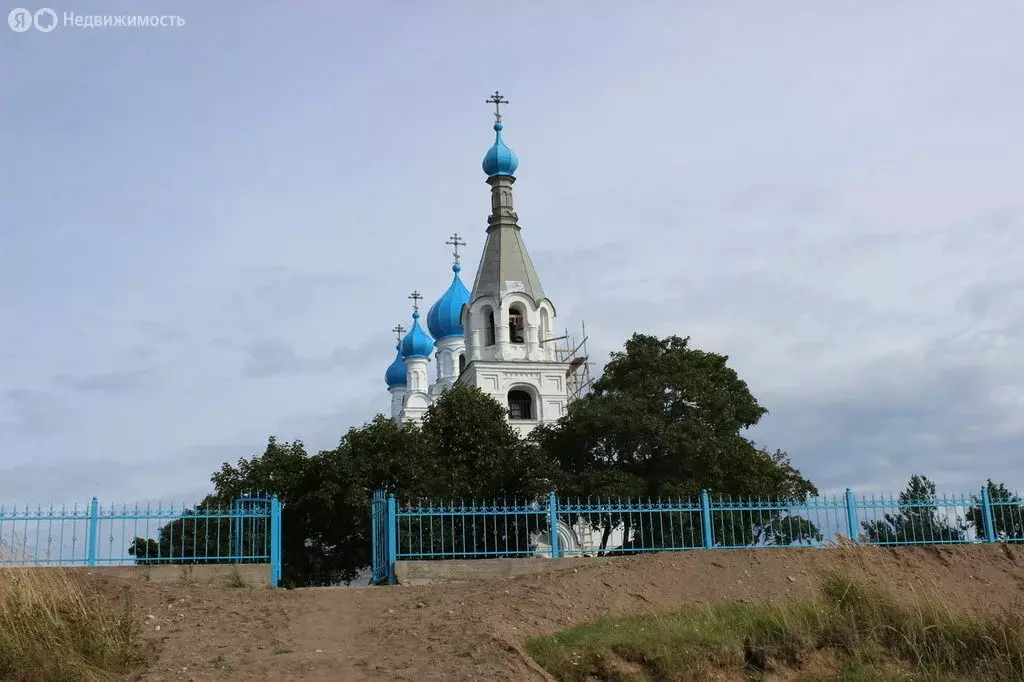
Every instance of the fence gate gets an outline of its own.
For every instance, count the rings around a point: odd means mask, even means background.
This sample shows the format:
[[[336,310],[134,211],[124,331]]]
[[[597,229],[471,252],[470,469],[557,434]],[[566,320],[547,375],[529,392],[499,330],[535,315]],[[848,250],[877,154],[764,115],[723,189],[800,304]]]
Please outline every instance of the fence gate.
[[[371,584],[376,585],[388,579],[390,574],[390,569],[388,559],[388,525],[389,517],[386,498],[384,492],[379,490],[374,492],[373,500],[371,506],[371,531],[372,551]]]

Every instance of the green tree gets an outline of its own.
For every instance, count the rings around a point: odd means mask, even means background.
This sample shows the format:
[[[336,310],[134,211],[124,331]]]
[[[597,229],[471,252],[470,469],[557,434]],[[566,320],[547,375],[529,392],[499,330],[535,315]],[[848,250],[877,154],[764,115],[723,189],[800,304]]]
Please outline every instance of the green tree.
[[[722,355],[690,348],[688,338],[635,335],[625,343],[624,351],[614,353],[589,395],[570,406],[567,416],[555,424],[538,428],[531,438],[558,464],[562,475],[559,488],[563,494],[585,498],[696,498],[703,488],[734,499],[767,498],[794,505],[817,493],[815,486],[794,468],[785,452],[762,449],[742,434],[767,413]],[[781,511],[770,514],[717,513],[713,525],[717,544],[780,544],[820,538],[814,525]],[[691,546],[702,542],[700,522],[696,514],[687,514],[681,519],[652,519],[645,527],[645,546]],[[633,514],[618,514],[593,522],[608,531],[619,522],[639,527],[641,521]],[[668,535],[657,529],[672,527]]]
[[[868,541],[873,543],[900,544],[946,542],[961,542],[965,540],[967,527],[962,519],[958,517],[949,518],[940,514],[935,484],[925,475],[914,474],[910,478],[904,491],[900,493],[897,502],[897,512],[884,514],[882,520],[863,521],[861,525]]]
[[[426,411],[421,430],[429,455],[429,478],[424,492],[431,497],[468,497],[486,500],[534,499],[550,490],[557,475],[556,463],[533,443],[523,440],[506,419],[507,409],[476,387],[456,385],[446,390]]]
[[[995,484],[990,478],[986,483],[991,510],[993,527],[996,536],[998,540],[1024,539],[1024,500],[1007,488],[1004,483]],[[973,526],[977,537],[985,538],[984,516],[981,506],[981,497],[975,494],[972,498],[974,505],[967,512],[965,516],[967,522]]]
[[[232,510],[232,505],[221,506],[215,496],[209,494],[202,502],[194,507],[183,509],[179,515],[160,527],[156,538],[146,538],[136,537],[128,549],[128,554],[135,557],[138,564],[176,564],[221,563],[228,557],[242,555],[249,557],[269,554],[269,536],[267,532],[267,523],[264,519],[246,518],[241,527],[233,525],[227,516]],[[256,504],[244,503],[243,510],[261,514],[269,507],[269,503]],[[256,562],[255,558],[237,559],[241,563]],[[241,550],[235,543],[236,535],[241,545]]]
[[[128,551],[140,563],[183,563],[218,562],[236,554],[235,534],[239,534],[242,545],[242,555],[269,555],[269,531],[266,520],[244,519],[241,527],[233,526],[227,515],[231,513],[237,500],[244,497],[268,498],[275,493],[285,506],[296,502],[304,495],[310,467],[318,463],[307,455],[302,442],[281,443],[271,436],[262,455],[248,459],[240,459],[236,466],[226,463],[211,478],[216,490],[193,508],[185,509],[180,517],[161,526],[157,538],[135,538]],[[295,526],[291,517],[282,518],[284,551],[296,552]],[[246,510],[258,513],[269,508],[269,503],[245,502]]]
[[[395,493],[401,504],[415,504],[418,499],[457,504],[499,500],[524,506],[549,488],[556,474],[553,465],[534,444],[523,441],[505,420],[504,408],[476,388],[457,386],[444,392],[427,411],[422,425],[399,424],[381,415],[361,427],[348,430],[336,448],[309,456],[301,442],[281,443],[271,437],[263,454],[224,465],[211,477],[216,490],[196,510],[226,505],[253,490],[277,495],[283,504],[283,581],[287,584],[324,585],[351,580],[370,563],[370,504],[374,489]],[[425,551],[458,537],[467,556],[494,552],[495,546],[528,546],[527,535],[537,529],[537,522],[527,523],[528,515],[487,514],[465,520],[437,518],[403,530],[405,539],[419,543],[414,551]],[[191,541],[195,533],[189,514],[162,527],[158,541],[138,538],[128,550],[142,562],[155,544],[161,557],[184,561],[229,555],[231,546],[205,545]]]
[[[425,454],[420,461],[421,472],[416,485],[396,486],[399,503],[406,509],[416,509],[419,504],[430,504],[435,514],[438,504],[465,511],[484,506],[500,506],[508,512],[490,509],[485,513],[436,515],[401,519],[400,551],[424,554],[453,551],[466,558],[506,556],[503,552],[529,551],[531,534],[539,531],[547,520],[536,500],[551,489],[557,470],[535,444],[524,441],[506,420],[506,409],[477,388],[457,385],[448,389],[429,407],[419,430]]]

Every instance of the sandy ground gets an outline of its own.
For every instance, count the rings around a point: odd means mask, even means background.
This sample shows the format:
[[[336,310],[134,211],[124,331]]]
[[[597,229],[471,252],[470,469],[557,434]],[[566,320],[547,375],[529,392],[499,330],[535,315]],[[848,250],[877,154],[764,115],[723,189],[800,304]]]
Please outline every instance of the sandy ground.
[[[1001,608],[1020,599],[1024,585],[1024,549],[978,546],[928,548],[806,550],[802,549],[695,551],[593,561],[581,558],[577,567],[558,572],[471,584],[337,589],[267,590],[148,584],[100,577],[105,591],[131,590],[154,659],[143,680],[551,680],[522,650],[521,641],[534,634],[551,633],[605,614],[627,614],[670,609],[681,604],[714,600],[775,601],[797,598],[816,588],[818,574],[824,569],[841,567],[869,576],[901,592],[933,592],[955,602],[979,608]]]

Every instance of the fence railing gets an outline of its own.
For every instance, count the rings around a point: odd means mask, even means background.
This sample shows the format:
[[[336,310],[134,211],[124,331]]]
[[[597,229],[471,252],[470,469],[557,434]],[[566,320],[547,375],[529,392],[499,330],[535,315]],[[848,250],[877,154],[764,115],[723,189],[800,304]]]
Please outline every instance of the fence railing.
[[[0,505],[0,566],[33,566],[52,565],[75,566],[254,563],[270,563],[270,585],[277,586],[281,573],[281,504],[276,497],[245,497],[237,499],[228,507],[157,505],[102,504],[95,496],[87,505],[59,506],[28,505],[11,507]]]
[[[407,504],[378,492],[373,501],[373,582],[394,581],[394,562],[408,560],[587,556],[682,550],[772,547],[828,547],[843,543],[899,545],[993,542],[1024,542],[1024,498],[1001,489],[995,499],[987,486],[972,494],[943,495],[917,500],[904,496],[858,497],[849,489],[844,494],[796,500],[738,499],[714,496],[705,490],[697,499],[643,500],[559,498],[554,492],[540,500],[438,503],[431,500]]]

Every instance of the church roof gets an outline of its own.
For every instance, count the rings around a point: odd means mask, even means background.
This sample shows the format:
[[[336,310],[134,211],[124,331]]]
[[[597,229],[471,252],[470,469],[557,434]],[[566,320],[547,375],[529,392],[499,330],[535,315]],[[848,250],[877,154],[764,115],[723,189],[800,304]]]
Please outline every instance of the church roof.
[[[410,330],[403,339],[401,345],[401,354],[405,359],[419,357],[429,358],[433,348],[433,341],[429,335],[420,327],[419,322],[420,313],[415,309],[412,315],[413,322]]]
[[[470,301],[470,293],[461,280],[459,274],[461,267],[457,262],[452,267],[453,272],[455,273],[451,284],[447,290],[433,305],[429,310],[426,317],[426,323],[429,331],[436,341],[446,338],[464,336],[464,330],[461,321],[461,312],[463,305]]]
[[[488,231],[471,296],[471,301],[486,296],[493,296],[499,300],[509,293],[521,292],[529,296],[535,301],[539,301],[545,297],[541,283],[522,238],[520,228],[514,223],[491,226]]]
[[[495,142],[485,155],[482,164],[483,171],[490,177],[501,175],[512,176],[517,168],[519,163],[516,155],[503,141],[501,133],[503,125],[500,121],[496,121],[493,127],[496,134]]]
[[[394,360],[388,367],[385,374],[385,380],[388,387],[404,387],[407,383],[406,367],[400,350],[401,346],[400,342],[395,345],[397,353]]]
[[[501,136],[502,125],[500,121],[500,115],[496,113],[499,120],[494,124],[498,135],[495,145],[485,158],[484,170],[488,173],[487,183],[491,186],[492,210],[488,220],[487,235],[472,291],[471,300],[490,295],[500,300],[509,293],[521,292],[531,297],[535,302],[545,298],[541,283],[522,238],[517,216],[513,208],[512,186],[516,180],[512,173],[519,162],[513,154],[510,161],[500,168],[497,161],[489,168],[487,160],[498,145],[504,146]],[[493,99],[501,100],[497,92]]]

